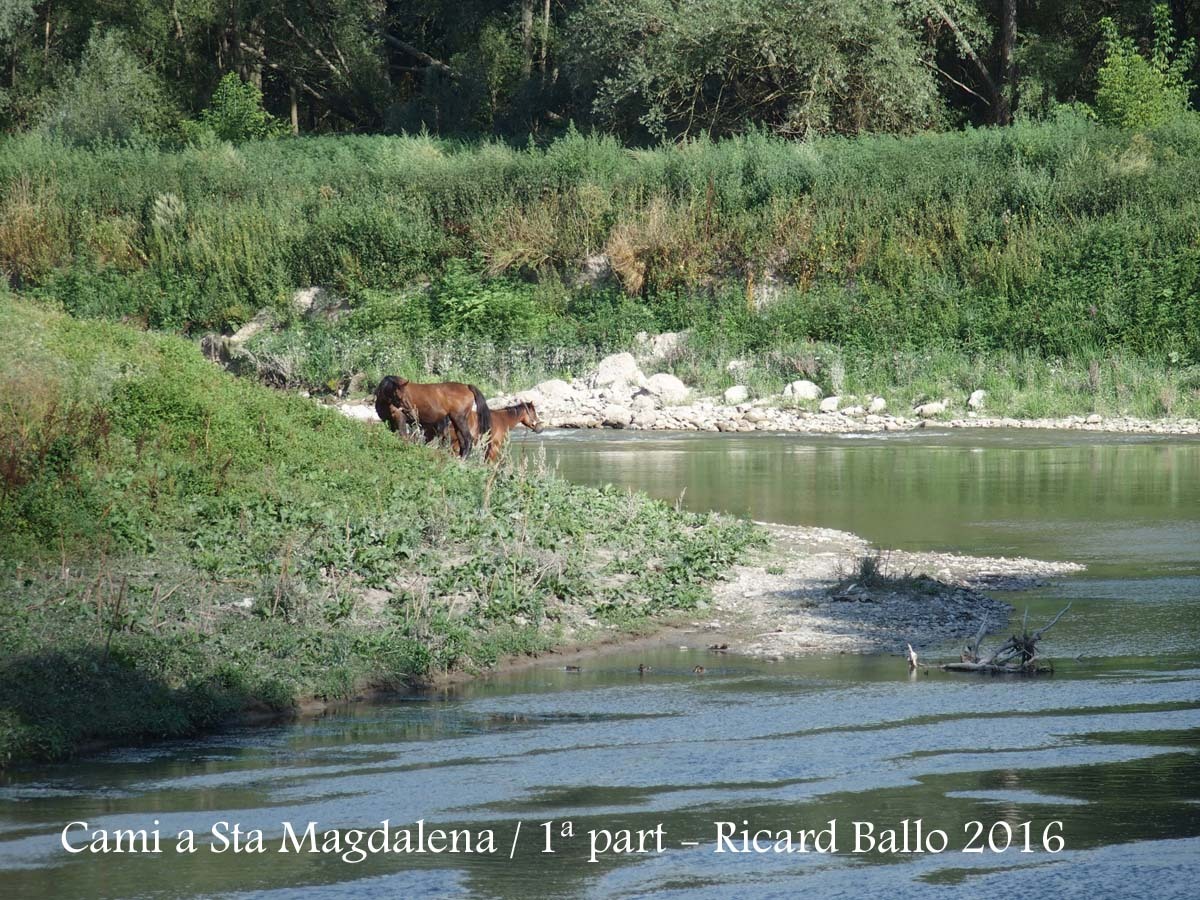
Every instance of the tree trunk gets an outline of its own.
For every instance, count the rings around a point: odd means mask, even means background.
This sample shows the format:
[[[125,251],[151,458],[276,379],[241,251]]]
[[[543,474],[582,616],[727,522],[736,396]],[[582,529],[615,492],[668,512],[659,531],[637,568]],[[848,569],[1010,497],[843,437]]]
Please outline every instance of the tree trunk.
[[[290,85],[290,116],[292,135],[299,135],[299,123],[298,94],[297,87],[293,81]]]
[[[547,70],[547,63],[548,47],[551,13],[551,0],[544,0],[542,26],[542,37],[540,51],[540,70],[543,83],[545,82]]]
[[[521,9],[521,32],[523,56],[522,67],[522,73],[527,77],[531,74],[533,65],[533,0],[522,0]]]
[[[998,94],[995,112],[995,122],[999,125],[1010,125],[1017,103],[1017,76],[1014,55],[1016,36],[1016,0],[1002,0],[999,60]]]

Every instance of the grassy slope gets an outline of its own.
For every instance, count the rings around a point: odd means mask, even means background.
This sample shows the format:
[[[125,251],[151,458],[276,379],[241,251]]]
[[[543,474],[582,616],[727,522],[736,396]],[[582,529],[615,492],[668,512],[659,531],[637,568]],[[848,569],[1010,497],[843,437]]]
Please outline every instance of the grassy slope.
[[[487,665],[501,654],[542,648],[585,619],[630,623],[655,612],[693,606],[705,596],[705,586],[754,536],[745,524],[681,513],[642,497],[575,487],[548,475],[509,468],[498,473],[398,441],[381,428],[363,428],[311,403],[232,378],[203,360],[192,343],[115,324],[81,320],[0,296],[0,534],[0,760],[59,757],[94,739],[123,740],[182,734],[208,727],[249,704],[284,709],[304,696],[345,697],[364,684],[409,681],[443,668]]]

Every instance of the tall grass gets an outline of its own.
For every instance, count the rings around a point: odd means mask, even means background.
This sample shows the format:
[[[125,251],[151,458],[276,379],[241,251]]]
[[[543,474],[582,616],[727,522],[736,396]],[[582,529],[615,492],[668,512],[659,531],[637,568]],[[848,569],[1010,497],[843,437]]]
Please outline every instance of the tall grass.
[[[684,294],[690,315],[718,313],[731,333],[779,332],[858,348],[954,346],[971,351],[1033,351],[1054,355],[1121,349],[1177,361],[1200,361],[1200,117],[1191,116],[1140,135],[1067,118],[1047,124],[898,138],[826,139],[798,145],[761,136],[631,151],[606,138],[570,135],[544,148],[520,150],[497,144],[459,145],[429,138],[356,137],[312,138],[173,151],[68,149],[31,136],[0,142],[0,266],[20,288],[55,297],[71,311],[140,320],[157,327],[188,330],[236,325],[262,306],[279,305],[293,287],[319,282],[356,295],[364,288],[396,290],[440,275],[452,261],[486,275],[539,285],[534,331],[572,318],[574,272],[589,254],[608,252],[620,291],[635,298],[650,322],[667,325]],[[783,285],[781,297],[766,313],[754,312],[755,286],[773,278]],[[742,294],[745,315],[714,299],[724,293]]]

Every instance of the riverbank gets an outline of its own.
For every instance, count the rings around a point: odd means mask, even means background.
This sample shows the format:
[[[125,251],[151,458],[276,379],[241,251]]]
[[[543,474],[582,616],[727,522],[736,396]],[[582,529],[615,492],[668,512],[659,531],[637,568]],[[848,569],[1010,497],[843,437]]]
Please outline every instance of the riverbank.
[[[719,396],[706,396],[664,368],[664,357],[686,342],[686,335],[670,333],[641,340],[641,356],[626,352],[605,356],[587,373],[575,379],[548,379],[525,389],[488,398],[489,407],[501,407],[520,402],[533,402],[545,427],[574,429],[607,428],[656,431],[771,432],[818,434],[901,432],[925,427],[1042,429],[1170,435],[1200,435],[1200,419],[1165,415],[1157,418],[1098,413],[1020,418],[991,412],[999,400],[982,386],[951,396],[908,398],[902,401],[880,395],[828,394],[816,383],[805,378],[753,391],[747,384],[733,384]],[[368,422],[378,420],[371,397],[334,399],[333,404],[344,416]],[[732,359],[725,367],[735,377],[751,364]]]
[[[594,631],[635,629],[657,616],[706,603],[710,586],[758,537],[751,524],[726,517],[689,513],[629,491],[575,486],[535,466],[488,467],[396,440],[385,428],[363,428],[315,404],[221,372],[184,339],[70,316],[0,296],[0,534],[0,762],[65,757],[84,747],[176,737],[210,730],[249,710],[261,715],[285,714],[312,697],[335,702],[356,696],[366,687],[402,688],[447,671],[483,671],[503,657],[537,652]]]

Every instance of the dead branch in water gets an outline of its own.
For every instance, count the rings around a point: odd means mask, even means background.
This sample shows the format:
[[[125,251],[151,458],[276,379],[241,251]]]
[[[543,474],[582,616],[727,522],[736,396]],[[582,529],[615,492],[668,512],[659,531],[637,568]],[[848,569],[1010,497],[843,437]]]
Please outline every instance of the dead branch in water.
[[[1023,620],[1021,635],[1015,634],[986,658],[982,654],[980,646],[988,624],[985,620],[973,641],[968,644],[959,662],[941,665],[942,670],[951,671],[982,672],[992,674],[1039,674],[1053,671],[1053,667],[1042,662],[1037,645],[1047,631],[1054,626],[1071,607],[1070,603],[1048,623],[1030,635],[1028,628],[1028,609]]]

